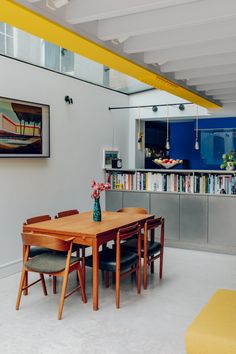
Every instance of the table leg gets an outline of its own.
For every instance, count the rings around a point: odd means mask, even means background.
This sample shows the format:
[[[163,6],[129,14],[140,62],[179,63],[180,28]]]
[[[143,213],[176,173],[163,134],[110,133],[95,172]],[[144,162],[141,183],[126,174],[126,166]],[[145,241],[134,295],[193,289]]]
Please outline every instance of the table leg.
[[[99,255],[98,253],[99,249],[98,244],[96,239],[93,243],[92,247],[93,259],[93,310],[96,311],[98,310],[98,276],[99,268],[98,270],[99,260]]]

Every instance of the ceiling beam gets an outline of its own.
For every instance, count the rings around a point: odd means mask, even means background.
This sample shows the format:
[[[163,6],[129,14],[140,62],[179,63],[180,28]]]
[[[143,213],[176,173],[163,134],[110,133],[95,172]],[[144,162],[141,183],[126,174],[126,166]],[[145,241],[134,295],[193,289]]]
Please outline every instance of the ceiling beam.
[[[203,5],[202,1],[191,2],[170,8],[164,8],[147,12],[140,14],[138,13],[124,16],[114,17],[110,19],[106,19],[98,22],[98,38],[102,40],[111,40],[126,36],[132,36],[168,30],[169,29],[177,29],[181,27],[191,26],[196,24],[201,25],[204,23],[213,22],[222,19],[235,17],[236,9],[236,4],[235,0],[224,0],[224,6],[222,6],[222,0],[204,0],[205,12],[203,9]]]
[[[124,44],[124,51],[127,53],[136,53],[157,50],[174,47],[187,45],[191,45],[197,43],[205,43],[209,41],[220,40],[235,37],[236,29],[236,22],[234,18],[224,20],[217,22],[214,24],[210,23],[199,25],[190,26],[190,28],[186,27],[173,30],[168,30],[161,33],[156,32],[128,38]]]
[[[147,64],[157,63],[160,65],[165,63],[168,61],[172,61],[199,57],[207,55],[215,55],[223,53],[229,53],[236,52],[236,33],[235,38],[231,38],[224,40],[220,40],[212,41],[205,43],[198,43],[182,46],[153,51],[145,52],[144,55],[144,62]]]
[[[236,92],[235,94],[231,94],[230,96],[230,94],[226,95],[214,95],[215,98],[220,100],[227,99],[236,99]]]
[[[201,85],[197,85],[197,90],[202,91],[217,90],[221,90],[233,88],[236,88],[236,80],[231,82],[216,83]]]
[[[214,66],[223,65],[228,65],[236,63],[236,51],[233,53],[227,53],[215,55],[209,55],[196,58],[187,59],[169,62],[166,63],[160,66],[160,70],[165,73],[168,72],[176,72],[184,70],[199,68],[206,68]]]
[[[233,65],[226,65],[218,66],[207,68],[197,68],[199,69],[186,70],[180,71],[175,74],[175,78],[178,80],[182,80],[186,79],[203,77],[210,76],[220,75],[227,74],[236,73],[236,64],[231,64]]]
[[[211,76],[200,77],[198,78],[189,79],[187,82],[188,85],[193,86],[201,85],[218,84],[228,82],[236,81],[236,72],[235,74],[231,73],[233,74],[227,74]]]
[[[232,94],[236,93],[236,87],[232,87],[234,88],[224,89],[216,89],[208,90],[208,94],[211,95],[225,95],[230,94],[234,93]]]
[[[161,89],[206,108],[217,108],[221,106],[217,103],[212,101],[199,94],[175,83],[162,76],[115,53],[60,25],[34,12],[12,0],[1,0],[0,21],[5,22],[22,30],[76,53],[114,69],[143,82],[153,87]]]
[[[121,16],[158,9],[165,7],[179,5],[177,4],[192,2],[198,0],[121,0],[117,1],[103,0],[96,1],[92,0],[81,1],[75,0],[71,0],[67,7],[66,12],[66,19],[69,23],[74,24],[78,24],[86,22],[94,21],[119,16]]]

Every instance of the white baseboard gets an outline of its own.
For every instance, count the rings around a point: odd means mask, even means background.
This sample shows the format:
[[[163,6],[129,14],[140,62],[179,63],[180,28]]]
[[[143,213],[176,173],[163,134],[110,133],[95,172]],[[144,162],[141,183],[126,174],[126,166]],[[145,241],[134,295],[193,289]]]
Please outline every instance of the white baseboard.
[[[21,271],[22,260],[20,259],[14,261],[0,265],[0,278],[3,278],[14,274]]]

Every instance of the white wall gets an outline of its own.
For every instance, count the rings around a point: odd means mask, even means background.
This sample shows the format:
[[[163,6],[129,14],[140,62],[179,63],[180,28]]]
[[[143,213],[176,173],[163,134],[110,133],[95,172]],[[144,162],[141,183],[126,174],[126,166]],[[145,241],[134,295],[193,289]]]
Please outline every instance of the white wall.
[[[108,106],[115,106],[128,105],[128,96],[124,95],[57,74],[32,66],[9,59],[0,56],[0,96],[48,104],[51,108],[51,159],[18,159],[14,158],[0,159],[0,179],[1,187],[0,210],[0,235],[1,239],[0,256],[0,277],[14,271],[20,265],[14,266],[21,256],[21,230],[24,220],[32,216],[47,213],[53,216],[60,210],[71,208],[77,208],[82,211],[90,210],[93,204],[90,195],[90,183],[93,178],[99,181],[103,181],[104,175],[102,169],[102,147],[119,147],[125,168],[127,167],[128,135],[128,111],[108,112]],[[72,97],[74,101],[74,105],[67,105],[64,100],[65,95]]]

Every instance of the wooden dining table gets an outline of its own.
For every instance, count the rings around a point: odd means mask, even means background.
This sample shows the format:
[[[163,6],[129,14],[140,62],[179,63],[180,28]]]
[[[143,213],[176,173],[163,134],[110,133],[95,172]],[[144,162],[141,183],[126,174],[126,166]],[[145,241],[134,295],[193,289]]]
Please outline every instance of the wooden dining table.
[[[143,227],[146,220],[153,218],[155,216],[151,214],[122,213],[106,211],[102,212],[102,222],[93,222],[92,212],[91,211],[56,219],[52,219],[47,221],[27,225],[23,225],[23,232],[28,232],[45,234],[63,239],[66,239],[70,237],[74,237],[73,243],[86,246],[92,246],[93,266],[93,309],[98,311],[98,290],[99,284],[98,280],[99,264],[99,247],[109,241],[114,240],[119,229],[130,225],[137,222]]]

